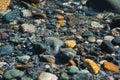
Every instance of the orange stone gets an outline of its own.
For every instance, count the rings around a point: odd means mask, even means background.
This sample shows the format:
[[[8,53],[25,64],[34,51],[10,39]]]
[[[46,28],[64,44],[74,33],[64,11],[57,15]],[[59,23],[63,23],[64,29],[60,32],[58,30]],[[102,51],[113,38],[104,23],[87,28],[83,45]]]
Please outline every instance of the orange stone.
[[[58,28],[64,25],[65,25],[65,20],[58,20],[57,22],[57,26]]]
[[[119,72],[119,67],[116,65],[110,62],[107,61],[103,63],[104,68],[110,71],[117,72]]]
[[[76,63],[72,60],[70,60],[69,63],[70,65],[75,66],[76,66]]]
[[[64,17],[62,15],[58,15],[54,17],[59,20],[64,20]]]
[[[98,64],[96,64],[93,60],[89,59],[85,59],[85,63],[86,61],[92,69],[92,71],[95,73],[93,74],[97,74],[100,70],[100,66],[99,68]]]
[[[10,0],[0,0],[0,11],[6,11],[7,9],[10,4]]]
[[[65,43],[66,47],[70,48],[74,48],[76,45],[76,41],[74,40],[66,40]]]

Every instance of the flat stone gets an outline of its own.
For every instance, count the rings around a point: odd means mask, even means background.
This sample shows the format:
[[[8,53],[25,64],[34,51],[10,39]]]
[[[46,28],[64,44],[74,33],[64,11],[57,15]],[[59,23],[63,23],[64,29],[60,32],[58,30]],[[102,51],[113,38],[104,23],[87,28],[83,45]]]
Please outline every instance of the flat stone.
[[[115,37],[112,41],[112,43],[116,45],[120,45],[120,36]]]
[[[92,36],[90,36],[89,38],[88,36],[88,41],[93,43],[94,42],[96,41],[96,37]]]
[[[6,11],[9,5],[10,5],[10,1],[12,0],[0,0],[0,11]]]
[[[94,73],[95,74],[97,74],[100,70],[100,66],[99,68],[98,64],[96,64],[93,60],[89,59],[85,59],[85,62],[87,62],[91,68]]]
[[[27,63],[30,58],[30,56],[26,55],[22,55],[24,56],[19,56],[17,57],[19,61],[23,63]]]
[[[108,40],[111,41],[115,38],[114,37],[110,35],[106,35],[105,37],[104,35],[104,40]]]
[[[101,45],[101,49],[104,51],[109,53],[113,53],[114,52],[114,48],[113,44],[109,41],[108,40],[104,40]]]
[[[74,40],[66,40],[65,43],[66,47],[69,48],[74,48],[76,44],[76,41]]]
[[[1,46],[0,49],[0,55],[2,55],[9,54],[13,52],[13,47],[10,45],[3,45],[5,46]]]
[[[104,68],[110,71],[117,72],[118,74],[119,70],[119,66],[116,65],[110,62],[107,61],[103,63]]]
[[[45,72],[43,72],[39,75],[38,80],[58,80],[58,77],[55,75],[51,73]]]
[[[93,32],[89,31],[85,31],[82,35],[83,37],[94,36]]]
[[[5,71],[3,75],[5,79],[9,79],[9,80],[13,79],[17,77],[20,77],[24,75],[24,72],[14,69],[9,70]]]
[[[24,18],[25,17],[28,18],[26,17],[31,17],[32,15],[31,11],[27,9],[25,9],[21,11]]]
[[[75,74],[79,73],[79,70],[77,66],[69,66],[67,69],[68,74]]]
[[[0,33],[0,39],[7,39],[9,36],[7,33]]]
[[[32,24],[27,24],[25,23],[21,25],[23,32],[34,33],[36,31],[36,27]]]
[[[93,29],[96,28],[103,28],[105,27],[98,22],[94,21],[93,22],[92,20],[91,25]]]
[[[61,54],[60,52],[60,55],[64,58],[69,60],[74,58],[76,55],[76,51],[71,48],[64,48],[60,49]]]

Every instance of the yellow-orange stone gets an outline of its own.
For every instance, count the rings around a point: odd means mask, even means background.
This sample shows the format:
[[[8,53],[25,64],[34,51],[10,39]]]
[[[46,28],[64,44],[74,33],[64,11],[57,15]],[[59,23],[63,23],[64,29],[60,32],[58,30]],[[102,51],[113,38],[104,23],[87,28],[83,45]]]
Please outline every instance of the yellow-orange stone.
[[[10,0],[0,0],[0,11],[6,11],[7,9],[10,4]]]
[[[108,71],[119,72],[119,67],[116,65],[110,62],[107,61],[103,63],[105,69],[110,70]]]
[[[65,43],[66,47],[70,48],[74,48],[76,45],[76,41],[74,40],[66,40]]]
[[[58,20],[57,22],[57,26],[58,28],[64,25],[65,25],[65,20]]]
[[[85,59],[85,60],[89,65],[92,69],[94,73],[95,74],[96,74],[100,71],[100,67],[92,60],[90,59]]]

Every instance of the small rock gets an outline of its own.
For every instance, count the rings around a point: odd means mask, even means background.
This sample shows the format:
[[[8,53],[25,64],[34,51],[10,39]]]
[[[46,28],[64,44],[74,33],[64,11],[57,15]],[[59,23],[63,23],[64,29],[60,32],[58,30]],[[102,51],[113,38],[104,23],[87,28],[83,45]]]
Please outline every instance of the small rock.
[[[13,52],[13,47],[10,45],[3,45],[5,46],[1,46],[0,49],[0,55],[2,55],[9,54]]]
[[[7,39],[9,36],[7,33],[0,33],[0,39]]]
[[[92,80],[91,77],[92,75],[89,71],[85,70],[81,70],[77,75],[71,76],[73,77],[69,80]]]
[[[19,61],[23,63],[27,63],[29,61],[30,57],[31,56],[25,55],[21,56],[19,56],[17,57]]]
[[[106,35],[105,37],[104,35],[104,40],[108,40],[111,41],[115,38],[114,37],[110,35]]]
[[[56,24],[57,28],[59,28],[64,25],[65,25],[65,22],[67,21],[63,20],[57,20],[57,26]]]
[[[120,28],[118,27],[114,28],[111,30],[112,35],[115,36],[120,36]]]
[[[14,69],[9,70],[5,71],[3,75],[5,79],[9,79],[9,80],[13,79],[17,77],[20,77],[24,75],[24,72]]]
[[[74,48],[76,44],[76,41],[74,40],[66,40],[65,43],[66,47],[70,48]]]
[[[34,80],[26,76],[24,76],[20,79],[23,80]]]
[[[48,52],[47,50],[48,54],[51,54],[56,55],[59,51],[59,50],[63,44],[63,43],[60,39],[53,37],[49,37],[45,38],[45,44],[47,47]]]
[[[103,50],[109,53],[113,53],[114,52],[114,48],[113,44],[109,41],[108,40],[104,40],[101,45],[102,50]]]
[[[6,14],[5,13],[4,19],[9,22],[17,20],[19,20],[21,17],[20,13],[21,15],[19,8],[18,10],[16,9],[12,11],[11,11]]]
[[[55,75],[51,73],[46,72],[42,72],[39,76],[38,80],[58,80],[58,77]]]
[[[92,20],[91,25],[93,29],[96,28],[103,28],[105,27],[98,22],[94,21],[93,22]]]
[[[0,0],[0,11],[6,11],[8,7],[10,4],[11,0]]]
[[[21,11],[24,18],[25,17],[28,18],[26,17],[31,17],[32,15],[31,11],[26,9],[25,9]]]
[[[63,48],[59,51],[62,52],[60,54],[63,58],[68,59],[69,59],[69,60],[74,58],[76,55],[76,51],[72,50],[74,49],[68,48]]]
[[[51,55],[43,55],[42,57],[47,61],[51,63],[55,63],[55,57]]]
[[[67,73],[63,72],[61,75],[61,78],[67,80],[69,80],[69,77]]]
[[[118,45],[120,46],[120,36],[116,36],[118,37],[115,37],[112,41],[113,44]]]
[[[59,20],[64,20],[64,17],[60,15],[55,16],[55,18]]]
[[[92,36],[90,36],[89,38],[88,36],[88,41],[93,43],[94,42],[96,41],[96,37]]]
[[[83,37],[94,36],[93,32],[89,31],[85,31],[82,35]]]
[[[4,66],[5,65],[7,65],[7,63],[5,62],[0,62],[0,68]]]
[[[79,70],[77,66],[69,66],[67,69],[68,74],[75,74],[79,73]]]
[[[89,59],[85,59],[85,63],[86,61],[92,69],[92,70],[96,75],[100,70],[100,68],[93,60]]]
[[[59,9],[55,9],[54,11],[60,14],[64,14],[64,11]]]
[[[99,46],[102,44],[103,40],[101,39],[97,39],[96,42]]]
[[[110,62],[107,61],[103,63],[104,68],[110,71],[117,72],[118,74],[119,70],[119,66],[116,65]]]
[[[36,31],[36,27],[32,24],[27,24],[25,23],[21,25],[23,32],[34,33]]]
[[[101,19],[103,19],[105,14],[100,13],[96,15],[96,18]]]

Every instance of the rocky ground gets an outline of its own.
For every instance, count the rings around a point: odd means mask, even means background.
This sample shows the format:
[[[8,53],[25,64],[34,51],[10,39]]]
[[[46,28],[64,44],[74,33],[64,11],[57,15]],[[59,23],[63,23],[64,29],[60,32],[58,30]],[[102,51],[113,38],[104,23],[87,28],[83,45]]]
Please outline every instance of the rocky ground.
[[[120,22],[120,16],[116,11],[110,10],[112,12],[104,11],[99,11],[89,7],[86,4],[87,0],[4,0],[0,0],[0,80],[120,80]],[[95,0],[88,0],[90,3]]]

